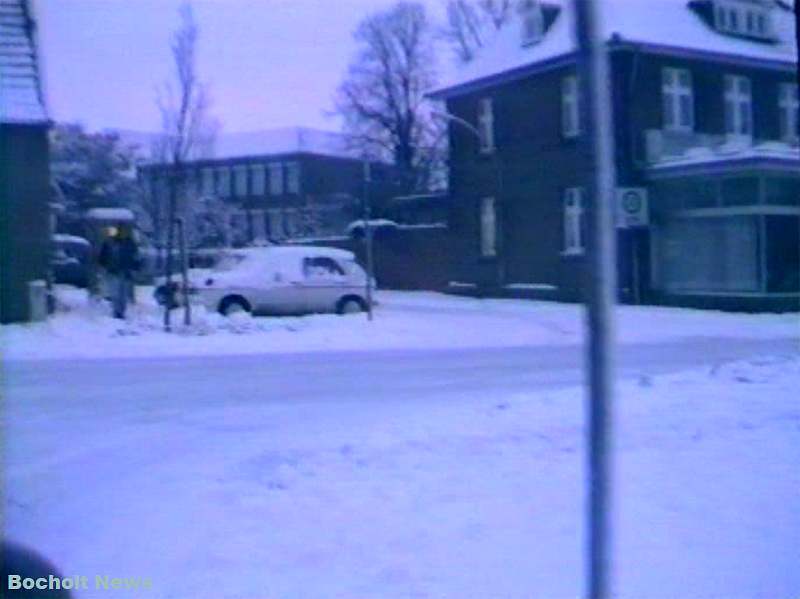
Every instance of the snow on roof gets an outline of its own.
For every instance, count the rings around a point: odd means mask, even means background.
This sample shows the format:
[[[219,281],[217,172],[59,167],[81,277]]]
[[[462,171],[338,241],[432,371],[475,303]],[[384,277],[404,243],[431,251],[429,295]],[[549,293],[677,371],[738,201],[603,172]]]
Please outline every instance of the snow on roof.
[[[88,240],[82,237],[73,235],[56,233],[52,235],[52,241],[59,243],[69,243],[81,245],[90,246],[91,244]]]
[[[767,141],[755,144],[751,144],[732,142],[716,147],[692,148],[679,155],[665,157],[649,166],[650,171],[656,171],[682,167],[718,164],[732,161],[766,159],[793,162],[800,167],[800,149],[796,144],[774,141]]]
[[[127,222],[131,222],[135,220],[135,216],[131,210],[126,208],[92,208],[86,214],[86,218],[90,220]]]
[[[34,36],[34,26],[26,0],[0,0],[0,122],[10,124],[44,124],[49,121],[44,104],[40,76],[40,70]]]
[[[292,127],[252,132],[229,133],[218,136],[210,158],[219,159],[299,153],[306,153],[345,158],[360,158],[358,150],[350,144],[347,136],[339,133],[300,127]]]
[[[275,246],[235,249],[233,250],[225,250],[227,253],[251,257],[265,256],[271,259],[295,259],[308,256],[324,256],[343,259],[354,259],[354,254],[350,251],[333,247],[315,246],[285,245]]]
[[[790,9],[774,2],[773,24],[776,37],[775,43],[766,43],[717,33],[689,5],[689,0],[603,0],[599,5],[601,18],[600,27],[604,40],[646,45],[664,50],[719,54],[737,58],[773,62],[791,65],[797,62],[794,17]],[[433,97],[445,97],[456,94],[462,86],[478,86],[496,76],[571,55],[576,49],[574,34],[575,26],[571,0],[547,0],[547,4],[559,6],[559,13],[542,40],[538,44],[523,46],[519,22],[515,21],[503,28],[473,61],[455,69],[440,87],[430,92]]]

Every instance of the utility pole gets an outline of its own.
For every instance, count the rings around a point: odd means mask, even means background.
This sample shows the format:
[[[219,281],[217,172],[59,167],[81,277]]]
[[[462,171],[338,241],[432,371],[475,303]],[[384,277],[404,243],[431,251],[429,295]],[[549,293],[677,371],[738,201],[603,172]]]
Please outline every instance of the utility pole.
[[[365,157],[363,160],[363,203],[364,227],[367,274],[366,291],[367,311],[367,315],[369,322],[373,320],[372,282],[374,278],[373,241],[371,222],[371,202],[369,192],[369,188],[371,181],[371,172],[369,158]]]
[[[588,469],[589,473],[587,571],[588,581],[587,591],[589,599],[606,599],[609,595],[610,547],[611,466],[610,461],[611,414],[613,394],[614,362],[614,337],[613,314],[616,298],[616,233],[614,219],[614,193],[616,182],[614,159],[613,119],[607,50],[599,27],[598,0],[573,0],[576,17],[580,82],[581,114],[584,127],[584,149],[589,175],[587,201],[589,240],[587,260],[589,284],[587,303],[589,392],[588,397]]]

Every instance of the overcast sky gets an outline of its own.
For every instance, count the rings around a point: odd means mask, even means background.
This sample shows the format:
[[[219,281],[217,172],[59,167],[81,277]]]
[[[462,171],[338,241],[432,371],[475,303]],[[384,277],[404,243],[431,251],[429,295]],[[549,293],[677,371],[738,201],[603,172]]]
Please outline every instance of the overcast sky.
[[[212,112],[221,122],[225,132],[246,131],[293,125],[338,129],[337,121],[323,115],[332,105],[332,95],[355,50],[351,34],[362,17],[391,4],[393,0],[194,0],[195,14],[200,30],[198,65],[201,78],[209,84],[213,101]],[[169,76],[169,37],[178,24],[178,0],[37,0],[48,103],[53,117],[59,121],[80,121],[91,129],[116,128],[157,131],[160,119],[155,103],[156,87]],[[423,0],[433,13],[440,17],[442,0]]]

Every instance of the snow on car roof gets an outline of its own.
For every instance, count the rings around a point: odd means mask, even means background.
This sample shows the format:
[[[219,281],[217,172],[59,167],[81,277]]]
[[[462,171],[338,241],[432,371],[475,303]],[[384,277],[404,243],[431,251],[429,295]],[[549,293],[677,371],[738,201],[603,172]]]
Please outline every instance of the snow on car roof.
[[[287,259],[295,261],[300,258],[312,256],[324,256],[346,260],[350,260],[355,258],[354,253],[348,250],[330,247],[316,246],[272,246],[268,247],[246,248],[231,250],[227,250],[226,253],[236,255],[240,255],[246,257],[247,259],[260,257],[267,258],[271,261]]]
[[[52,234],[52,240],[56,242],[63,243],[71,243],[89,246],[92,244],[86,239],[78,236],[66,234]]]
[[[91,208],[86,214],[86,218],[90,220],[110,221],[131,222],[135,220],[134,214],[130,209],[124,208]]]
[[[607,0],[600,5],[602,35],[605,40],[647,45],[660,49],[724,55],[729,57],[781,63],[790,66],[797,62],[794,19],[792,11],[775,2],[773,10],[774,43],[767,43],[723,34],[714,30],[691,8],[689,0]],[[513,75],[515,71],[570,55],[576,51],[574,36],[575,23],[571,0],[548,0],[548,4],[557,5],[560,11],[540,43],[524,46],[518,20],[503,28],[472,62],[455,68],[438,88],[429,92],[436,97],[446,97],[457,94],[463,86],[478,87],[502,75]]]

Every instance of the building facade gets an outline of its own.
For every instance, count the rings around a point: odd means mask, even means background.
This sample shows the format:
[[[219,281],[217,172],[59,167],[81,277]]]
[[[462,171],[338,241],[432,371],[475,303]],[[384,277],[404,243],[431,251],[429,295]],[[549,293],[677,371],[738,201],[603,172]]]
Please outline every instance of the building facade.
[[[0,323],[17,322],[43,316],[42,294],[38,303],[33,302],[32,285],[37,283],[41,292],[48,274],[51,224],[50,218],[49,155],[48,132],[50,125],[43,98],[36,41],[36,25],[29,3],[24,0],[0,0],[0,140]]]
[[[352,150],[342,135],[308,129],[295,128],[224,136],[217,142],[213,157],[194,160],[185,165],[181,178],[186,211],[195,221],[193,229],[198,232],[194,245],[226,245],[241,246],[262,241],[276,242],[343,235],[348,224],[361,215],[365,185],[364,181],[365,163]],[[378,207],[396,192],[399,181],[392,165],[372,161],[369,166],[371,200]],[[139,175],[148,193],[161,198],[156,204],[166,206],[170,168],[162,164],[148,164],[140,168]]]
[[[622,301],[743,309],[797,309],[800,289],[800,152],[798,145],[798,85],[793,13],[787,3],[770,0],[651,0],[647,2],[610,0],[600,3],[609,57],[616,153],[619,296]],[[520,3],[519,23],[507,26],[487,50],[432,96],[446,101],[450,115],[451,189],[454,205],[452,225],[460,259],[456,277],[464,286],[487,290],[543,289],[549,296],[573,301],[582,298],[586,244],[586,164],[582,156],[582,117],[570,2],[529,1]]]

